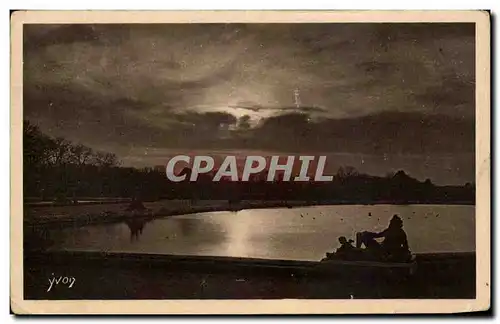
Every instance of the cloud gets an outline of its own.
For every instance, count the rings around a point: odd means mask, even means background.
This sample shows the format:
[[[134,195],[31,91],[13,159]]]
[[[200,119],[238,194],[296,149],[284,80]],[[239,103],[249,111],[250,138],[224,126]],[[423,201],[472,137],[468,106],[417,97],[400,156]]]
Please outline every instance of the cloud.
[[[53,45],[68,44],[80,42],[97,42],[99,37],[92,25],[74,24],[70,25],[31,25],[25,28],[24,29],[24,51],[34,51]]]
[[[106,25],[26,25],[24,32],[24,112],[26,117],[41,125],[44,131],[113,150],[125,156],[135,148],[261,150],[298,152],[308,150],[372,154],[468,154],[474,151],[475,33],[473,24],[338,24],[172,24]],[[301,105],[295,106],[294,89],[299,89]]]
[[[246,102],[262,106],[292,106],[294,102],[292,90],[300,88],[303,105],[310,107],[327,107],[331,117],[366,114],[382,110],[394,110],[401,106],[411,110],[432,111],[433,107],[423,106],[414,93],[422,93],[422,88],[438,85],[451,75],[456,76],[463,82],[474,84],[474,30],[467,25],[427,24],[315,24],[233,25],[229,24],[185,25],[105,25],[27,26],[25,43],[36,49],[26,52],[26,81],[37,83],[58,83],[86,87],[93,91],[103,91],[107,95],[126,96],[142,100],[146,97],[156,101],[170,100],[173,106],[179,105],[191,109],[201,105],[226,106]],[[445,113],[453,114],[452,108]]]
[[[285,113],[290,111],[308,113],[325,113],[329,111],[325,108],[317,107],[302,106],[284,107],[266,107],[254,104],[247,104],[249,105],[242,104],[237,105],[230,105],[227,107],[231,108],[242,109],[251,111],[256,112],[266,111],[283,112]]]

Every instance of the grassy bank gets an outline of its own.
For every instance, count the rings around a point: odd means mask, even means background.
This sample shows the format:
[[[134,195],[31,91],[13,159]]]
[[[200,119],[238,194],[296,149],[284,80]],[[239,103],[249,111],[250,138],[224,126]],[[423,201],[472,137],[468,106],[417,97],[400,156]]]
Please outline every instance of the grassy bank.
[[[227,201],[187,201],[163,200],[163,201],[144,203],[145,207],[149,209],[144,212],[129,212],[125,211],[128,204],[115,202],[111,204],[100,203],[87,205],[49,206],[32,206],[25,209],[24,225],[29,226],[37,226],[41,225],[62,227],[73,226],[80,226],[118,222],[137,217],[156,218],[171,216],[200,213],[224,211],[237,211],[245,209],[288,208],[300,207],[330,205],[342,205],[363,204],[367,205],[390,204],[389,202],[382,201],[374,203],[366,203],[350,201],[320,201],[316,202],[306,201],[244,201],[236,203],[231,203]],[[412,201],[407,204],[413,204]]]

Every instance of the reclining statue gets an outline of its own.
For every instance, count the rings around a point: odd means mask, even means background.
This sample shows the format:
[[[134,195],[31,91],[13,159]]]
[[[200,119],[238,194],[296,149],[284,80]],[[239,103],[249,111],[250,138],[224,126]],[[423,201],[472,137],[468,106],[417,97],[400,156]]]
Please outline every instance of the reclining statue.
[[[406,233],[403,229],[403,220],[395,214],[390,221],[388,228],[379,233],[364,231],[356,234],[356,246],[352,246],[353,240],[348,240],[343,235],[339,239],[341,246],[333,253],[327,253],[327,259],[352,260],[366,260],[377,261],[400,262],[409,262],[411,259],[411,253],[409,249]],[[385,239],[380,243],[374,239],[383,237]]]

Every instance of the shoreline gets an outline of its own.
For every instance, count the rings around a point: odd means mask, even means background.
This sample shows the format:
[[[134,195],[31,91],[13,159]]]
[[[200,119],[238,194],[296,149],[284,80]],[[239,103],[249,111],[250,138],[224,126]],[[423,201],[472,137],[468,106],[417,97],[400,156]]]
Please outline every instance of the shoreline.
[[[34,227],[37,226],[55,226],[60,227],[96,225],[120,222],[133,219],[154,219],[199,213],[218,212],[237,212],[243,210],[273,209],[286,208],[291,209],[304,207],[327,206],[356,205],[364,205],[368,206],[383,205],[394,205],[398,206],[409,205],[453,205],[474,206],[474,204],[468,204],[463,202],[449,203],[432,203],[410,202],[403,204],[399,204],[383,201],[368,203],[364,203],[349,201],[326,201],[318,202],[296,201],[245,201],[237,203],[229,203],[205,206],[201,205],[191,205],[175,208],[161,207],[157,210],[148,209],[142,212],[130,212],[124,211],[118,212],[106,210],[98,212],[75,215],[32,217],[24,220],[24,226]],[[36,206],[40,209],[48,209],[62,207],[81,207],[87,204],[78,204],[76,205],[50,206]],[[105,206],[123,204],[123,202],[114,202],[108,203],[98,202],[92,205]],[[146,202],[145,205],[151,204],[156,202]],[[161,200],[168,204],[169,200]]]
[[[302,200],[289,200],[285,202],[280,202],[284,208],[290,205],[296,206],[323,205],[475,205],[475,203],[470,201],[442,201],[438,200],[432,201],[410,200],[403,202],[399,202],[387,200],[369,201],[339,200],[335,200],[313,201],[309,202]],[[130,203],[132,200],[128,198],[114,198],[107,200],[97,200],[93,201],[89,200],[75,203],[61,203],[49,201],[29,202],[24,202],[23,205],[26,208],[39,208],[83,206],[94,205],[106,205]],[[162,201],[189,201],[189,199],[161,199],[150,201],[145,200],[144,203],[154,203]],[[241,200],[245,202],[264,202],[267,200]],[[223,201],[219,199],[215,199],[213,200],[200,200],[203,201]],[[278,201],[268,200],[271,202],[275,203]]]

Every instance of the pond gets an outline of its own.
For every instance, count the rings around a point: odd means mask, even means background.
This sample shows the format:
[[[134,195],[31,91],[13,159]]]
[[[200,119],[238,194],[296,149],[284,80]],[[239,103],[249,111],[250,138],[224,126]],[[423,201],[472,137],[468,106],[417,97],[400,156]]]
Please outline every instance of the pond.
[[[453,205],[339,205],[336,206],[316,206],[310,207],[242,210],[237,212],[214,212],[159,218],[143,224],[128,224],[124,223],[97,225],[78,228],[67,228],[50,234],[55,241],[51,249],[62,250],[124,252],[164,254],[222,256],[318,261],[327,253],[338,247],[338,236],[344,236],[354,239],[355,233],[362,230],[379,231],[384,229],[393,215],[397,214],[403,219],[411,250],[416,253],[433,252],[475,252],[475,206]]]

